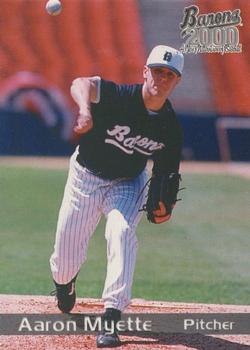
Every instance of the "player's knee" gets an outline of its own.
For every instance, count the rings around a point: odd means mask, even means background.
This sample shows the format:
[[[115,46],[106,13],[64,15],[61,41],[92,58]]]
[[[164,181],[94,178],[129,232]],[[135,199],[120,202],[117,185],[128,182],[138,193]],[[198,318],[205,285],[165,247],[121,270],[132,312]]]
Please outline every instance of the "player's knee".
[[[116,209],[114,209],[108,214],[105,234],[105,238],[108,239],[111,234],[114,238],[120,239],[126,234],[130,232],[132,228],[124,217],[122,213]]]
[[[53,254],[50,259],[50,266],[52,275],[54,280],[59,284],[67,284],[78,272],[80,268],[80,263],[77,262],[73,259],[67,259],[57,256]]]

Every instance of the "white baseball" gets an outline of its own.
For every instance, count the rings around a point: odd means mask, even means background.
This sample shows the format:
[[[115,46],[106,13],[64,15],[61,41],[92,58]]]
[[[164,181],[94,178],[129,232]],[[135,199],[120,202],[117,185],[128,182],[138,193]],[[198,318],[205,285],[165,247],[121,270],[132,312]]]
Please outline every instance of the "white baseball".
[[[49,14],[54,16],[59,15],[62,9],[62,5],[60,1],[58,0],[49,0],[46,5],[46,10]]]

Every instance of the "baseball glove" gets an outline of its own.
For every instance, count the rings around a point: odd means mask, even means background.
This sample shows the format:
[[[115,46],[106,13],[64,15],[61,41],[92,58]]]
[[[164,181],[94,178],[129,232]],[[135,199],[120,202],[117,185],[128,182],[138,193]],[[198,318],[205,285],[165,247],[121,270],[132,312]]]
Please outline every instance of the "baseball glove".
[[[144,209],[147,213],[147,217],[150,222],[158,224],[166,221],[170,219],[172,212],[176,202],[178,201],[177,196],[179,189],[179,184],[181,179],[181,175],[177,173],[171,173],[164,175],[153,175],[149,186],[148,197],[147,202]]]

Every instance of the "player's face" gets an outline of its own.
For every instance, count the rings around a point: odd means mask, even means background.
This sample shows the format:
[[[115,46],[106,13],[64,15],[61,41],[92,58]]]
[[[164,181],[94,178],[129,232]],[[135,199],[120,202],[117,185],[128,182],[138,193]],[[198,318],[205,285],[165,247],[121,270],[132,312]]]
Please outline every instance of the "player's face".
[[[167,98],[172,91],[180,80],[180,77],[174,72],[168,68],[166,67],[154,67],[148,68],[150,67],[145,66],[143,75],[146,86],[148,92],[151,96],[155,96]]]

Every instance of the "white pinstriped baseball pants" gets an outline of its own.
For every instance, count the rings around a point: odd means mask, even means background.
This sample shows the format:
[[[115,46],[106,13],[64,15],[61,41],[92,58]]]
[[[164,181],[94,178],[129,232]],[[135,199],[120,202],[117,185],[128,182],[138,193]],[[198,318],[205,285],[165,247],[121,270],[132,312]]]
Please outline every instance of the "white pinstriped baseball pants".
[[[105,308],[115,308],[123,311],[130,301],[134,269],[136,260],[137,246],[136,228],[142,216],[139,210],[145,202],[146,189],[140,194],[148,178],[148,174],[146,169],[137,177],[131,180],[105,180],[94,175],[76,162],[77,150],[70,159],[70,168],[58,219],[54,251],[50,259],[50,263],[53,279],[60,284],[66,284],[77,274],[85,260],[89,239],[94,232],[103,213],[106,219],[105,237],[107,241],[107,272],[105,284],[102,296]]]

